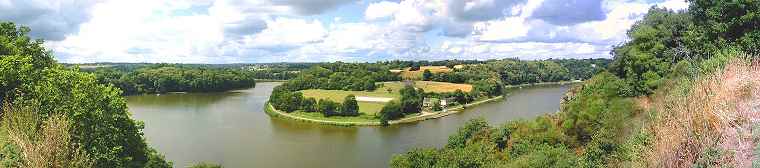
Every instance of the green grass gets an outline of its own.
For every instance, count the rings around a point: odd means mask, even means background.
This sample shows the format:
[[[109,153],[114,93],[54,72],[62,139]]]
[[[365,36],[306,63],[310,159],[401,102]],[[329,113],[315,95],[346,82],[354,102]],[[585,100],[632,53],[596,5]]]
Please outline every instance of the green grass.
[[[341,116],[337,116],[325,117],[323,114],[315,112],[309,112],[295,111],[297,112],[288,113],[295,116],[325,121],[344,122],[378,122],[379,120],[373,115],[363,113],[362,112],[360,116],[353,117]]]
[[[346,96],[352,94],[356,96],[392,98],[395,100],[400,100],[400,95],[399,91],[404,86],[403,82],[381,82],[382,86],[373,91],[355,91],[333,90],[312,89],[299,91],[303,93],[304,97],[312,97],[318,100],[322,99],[326,99],[342,103]],[[460,89],[466,92],[471,90],[473,86],[466,84],[458,84],[442,82],[422,81],[415,81],[415,87],[424,89],[427,92],[435,92],[439,93],[448,92],[453,92]],[[359,101],[358,103],[360,112],[370,115],[373,115],[379,112],[386,103],[380,102],[365,102]]]
[[[352,94],[356,96],[392,98],[396,100],[400,99],[400,95],[397,90],[390,92],[380,89],[373,91],[354,91],[332,90],[310,89],[308,90],[302,90],[304,97],[312,97],[318,100],[321,99],[328,99],[333,101],[342,103],[346,96]],[[381,110],[385,103],[379,102],[366,102],[358,101],[359,108],[359,112],[368,114],[373,115]]]

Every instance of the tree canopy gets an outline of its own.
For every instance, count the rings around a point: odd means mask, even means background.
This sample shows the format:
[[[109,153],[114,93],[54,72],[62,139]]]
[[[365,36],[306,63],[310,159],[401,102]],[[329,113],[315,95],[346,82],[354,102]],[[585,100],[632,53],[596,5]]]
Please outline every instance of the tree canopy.
[[[99,84],[95,76],[67,68],[54,62],[50,53],[43,46],[43,40],[31,40],[28,36],[29,28],[19,27],[12,23],[5,22],[0,24],[0,93],[3,104],[12,104],[37,109],[36,113],[45,119],[55,114],[62,114],[68,119],[71,125],[70,133],[72,142],[81,145],[84,151],[94,163],[94,167],[171,167],[168,163],[154,150],[147,145],[142,135],[142,123],[131,119],[127,109],[126,102],[121,95],[122,91],[112,86]],[[2,143],[3,149],[0,156],[4,164],[12,164],[19,161],[11,156],[19,156],[19,147],[12,143]]]

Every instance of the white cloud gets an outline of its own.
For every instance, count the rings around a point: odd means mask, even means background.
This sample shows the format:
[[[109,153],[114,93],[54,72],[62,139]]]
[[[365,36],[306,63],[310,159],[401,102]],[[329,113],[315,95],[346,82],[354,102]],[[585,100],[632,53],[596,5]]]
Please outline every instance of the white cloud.
[[[267,28],[259,33],[246,38],[243,40],[246,46],[274,50],[288,49],[322,41],[327,32],[320,21],[308,21],[300,19],[278,18],[273,20],[267,21]]]
[[[433,20],[430,15],[431,9],[427,6],[426,1],[416,0],[401,1],[398,11],[395,15],[395,19],[391,22],[398,26],[402,26],[412,31],[422,32],[427,31],[431,28]]]
[[[146,1],[140,4],[123,1],[114,1],[98,4],[92,13],[96,13],[90,21],[82,25],[79,33],[69,37],[62,41],[48,43],[57,52],[65,52],[72,57],[65,58],[63,62],[91,62],[91,60],[140,62],[149,61],[204,61],[197,56],[203,56],[213,52],[213,46],[222,41],[222,29],[214,18],[207,16],[172,16],[168,14],[175,10],[168,4],[155,1]]]
[[[672,10],[676,10],[675,11],[687,9],[689,5],[686,1],[682,0],[668,0],[657,5],[661,7],[665,7]]]
[[[372,3],[370,4],[365,12],[365,19],[370,21],[392,17],[399,9],[399,4],[394,2],[382,1],[383,2]]]
[[[531,27],[524,22],[526,22],[525,18],[517,17],[511,17],[496,21],[479,22],[474,25],[476,32],[475,38],[481,41],[500,41],[515,40],[527,38],[528,33]]]
[[[518,57],[528,59],[570,57],[609,57],[610,46],[627,40],[625,31],[644,15],[652,5],[656,5],[676,9],[686,9],[689,5],[681,0],[671,0],[655,3],[647,3],[640,1],[603,1],[601,8],[605,16],[603,20],[595,19],[580,21],[575,20],[570,24],[552,24],[567,22],[531,17],[544,4],[544,0],[477,0],[469,1],[447,0],[403,0],[399,2],[357,2],[349,0],[314,1],[310,0],[181,0],[169,2],[145,0],[126,1],[122,0],[86,1],[88,5],[82,5],[82,12],[73,10],[62,1],[28,1],[0,0],[0,19],[6,17],[15,18],[17,22],[31,25],[32,29],[57,34],[60,38],[46,43],[62,62],[168,62],[201,63],[308,61],[367,61],[391,59],[486,59],[510,57]],[[58,19],[62,22],[45,21],[35,25],[24,21],[23,13],[32,13],[36,17]],[[69,15],[87,19],[74,19],[66,20]]]

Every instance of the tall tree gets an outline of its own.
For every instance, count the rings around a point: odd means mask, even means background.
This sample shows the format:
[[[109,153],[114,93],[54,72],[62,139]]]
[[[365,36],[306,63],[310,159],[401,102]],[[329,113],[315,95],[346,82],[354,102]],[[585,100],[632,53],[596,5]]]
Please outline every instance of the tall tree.
[[[432,76],[433,76],[433,75],[429,69],[425,69],[423,73],[423,80],[426,81],[430,81]]]
[[[341,113],[341,115],[346,116],[358,116],[359,114],[359,108],[358,103],[355,96],[352,94],[347,96],[346,96],[342,104]]]

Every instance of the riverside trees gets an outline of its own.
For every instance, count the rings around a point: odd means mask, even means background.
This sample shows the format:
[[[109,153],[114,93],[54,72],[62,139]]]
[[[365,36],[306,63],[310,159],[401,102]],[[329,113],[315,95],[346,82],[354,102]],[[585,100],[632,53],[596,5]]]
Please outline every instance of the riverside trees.
[[[255,86],[255,76],[254,72],[243,70],[236,70],[224,68],[196,67],[166,64],[156,64],[130,71],[123,71],[112,68],[98,68],[93,72],[96,76],[99,82],[105,84],[111,84],[123,90],[125,94],[158,93],[175,92],[211,92],[253,87]]]

